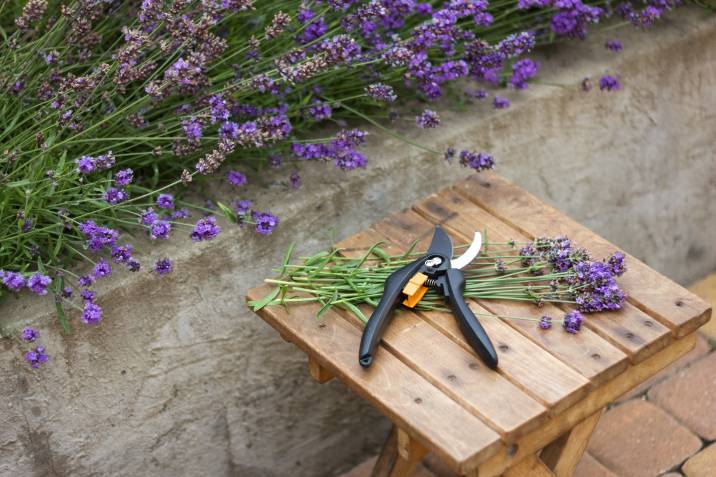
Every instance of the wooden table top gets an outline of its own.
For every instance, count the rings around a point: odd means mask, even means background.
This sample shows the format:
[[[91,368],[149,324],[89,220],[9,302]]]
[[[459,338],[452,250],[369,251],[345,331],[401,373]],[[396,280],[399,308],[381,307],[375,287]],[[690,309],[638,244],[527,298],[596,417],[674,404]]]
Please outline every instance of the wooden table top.
[[[581,332],[574,335],[556,329],[541,331],[534,322],[491,318],[480,319],[496,348],[500,365],[497,373],[486,368],[466,343],[453,316],[449,313],[402,311],[390,324],[372,367],[365,371],[356,361],[363,324],[352,315],[334,309],[315,319],[320,304],[265,307],[258,313],[286,339],[304,350],[310,357],[385,414],[394,423],[459,472],[467,473],[479,467],[481,475],[498,475],[515,460],[537,450],[620,395],[646,379],[693,347],[696,329],[710,319],[710,305],[636,259],[626,255],[628,271],[617,280],[629,297],[621,311],[587,314]],[[539,236],[565,235],[597,257],[607,257],[619,248],[493,172],[478,174],[415,204],[412,208],[396,213],[336,245],[347,255],[361,255],[378,240],[386,242],[385,251],[398,254],[419,238],[418,251],[427,249],[435,224],[441,224],[456,242],[469,242],[474,231],[487,231],[490,242],[527,241]],[[514,316],[560,316],[571,307],[490,300],[471,300],[470,305],[475,312]],[[248,299],[256,300],[266,295],[271,287],[261,286],[249,291]]]

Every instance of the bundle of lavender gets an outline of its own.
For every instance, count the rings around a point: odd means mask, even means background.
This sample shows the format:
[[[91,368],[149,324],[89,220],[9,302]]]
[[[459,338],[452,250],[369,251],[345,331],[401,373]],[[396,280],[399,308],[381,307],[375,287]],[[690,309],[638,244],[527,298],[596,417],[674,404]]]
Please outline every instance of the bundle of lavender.
[[[567,237],[540,238],[528,243],[483,242],[483,251],[464,271],[466,282],[464,297],[489,300],[511,300],[531,302],[538,306],[548,303],[574,304],[578,308],[557,319],[547,315],[538,318],[475,313],[476,315],[537,322],[541,329],[550,329],[553,323],[559,323],[567,333],[577,333],[581,327],[584,313],[616,310],[622,307],[626,296],[614,279],[626,271],[623,253],[617,252],[602,261],[592,260],[586,249],[575,247]],[[377,243],[360,258],[348,258],[341,255],[339,249],[324,251],[310,257],[303,257],[300,264],[290,264],[291,250],[286,254],[282,267],[276,270],[280,278],[264,280],[277,287],[261,300],[248,303],[255,311],[270,305],[289,305],[293,303],[317,302],[322,305],[318,317],[334,306],[349,311],[366,323],[367,318],[357,305],[364,304],[376,306],[383,293],[384,282],[391,273],[425,254],[413,252],[415,245],[404,254],[389,256]],[[414,309],[425,311],[435,310],[448,311],[441,296],[430,289]]]
[[[170,256],[151,264],[139,264],[136,247],[122,233],[138,231],[157,243],[183,232],[197,242],[211,240],[222,231],[215,214],[268,236],[280,220],[243,194],[248,172],[283,168],[287,187],[299,187],[305,161],[321,161],[346,171],[367,167],[368,159],[360,150],[367,133],[358,127],[368,122],[385,129],[394,121],[407,119],[422,128],[438,127],[441,117],[428,107],[416,115],[394,107],[401,101],[429,102],[448,94],[463,95],[461,83],[471,100],[491,97],[494,109],[510,106],[501,90],[523,90],[537,74],[540,64],[527,56],[536,46],[585,37],[589,26],[611,16],[623,18],[612,25],[632,24],[644,29],[675,6],[675,0],[493,0],[277,0],[0,0],[0,283],[0,295],[31,293],[55,298],[61,326],[68,331],[73,320],[86,324],[99,324],[104,312],[95,299],[94,283],[116,275],[117,268],[132,272],[150,269],[158,278],[173,271]],[[186,199],[186,186],[218,173],[233,186],[236,196],[210,207]],[[494,166],[490,152],[451,149],[444,151],[425,150],[479,171]],[[621,85],[613,72],[598,80],[601,91],[616,91]],[[76,274],[78,261],[91,266],[91,273]],[[605,47],[618,52],[622,44],[612,39]],[[27,360],[38,365],[40,352]]]

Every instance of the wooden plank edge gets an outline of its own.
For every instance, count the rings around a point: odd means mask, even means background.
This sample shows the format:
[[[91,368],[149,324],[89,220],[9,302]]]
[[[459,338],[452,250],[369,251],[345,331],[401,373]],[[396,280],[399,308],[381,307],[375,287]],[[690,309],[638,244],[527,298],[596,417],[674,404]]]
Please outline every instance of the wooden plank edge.
[[[645,381],[670,364],[690,351],[695,345],[698,333],[693,333],[675,341],[668,347],[660,351],[638,364],[630,366],[626,371],[608,383],[595,390],[582,401],[559,416],[550,420],[540,429],[525,437],[512,446],[504,446],[494,455],[478,465],[478,474],[482,477],[490,477],[497,476],[520,461],[534,454],[574,426],[610,403],[639,384]],[[467,465],[460,469],[464,474],[475,469],[474,467]]]
[[[679,290],[681,294],[688,297],[689,301],[693,303],[697,310],[697,315],[682,323],[675,323],[661,312],[652,308],[628,295],[626,300],[671,330],[675,337],[679,338],[689,334],[708,322],[710,314],[710,305],[699,297],[657,271],[652,269],[631,254],[626,254],[630,260],[635,261],[648,268]],[[480,179],[490,188],[490,179],[504,182],[510,187],[520,188],[516,184],[495,173],[484,173],[489,179],[481,179],[471,177],[458,182],[452,189],[456,192],[522,233],[529,237],[534,237],[532,233],[522,227],[517,223],[497,211],[487,203],[481,200],[474,194],[467,191],[472,183]],[[535,201],[540,202],[543,206],[556,212],[570,222],[589,231],[595,238],[608,244],[616,250],[621,249],[594,232],[586,228],[576,221],[557,209],[545,203],[532,194],[521,188],[520,191]]]

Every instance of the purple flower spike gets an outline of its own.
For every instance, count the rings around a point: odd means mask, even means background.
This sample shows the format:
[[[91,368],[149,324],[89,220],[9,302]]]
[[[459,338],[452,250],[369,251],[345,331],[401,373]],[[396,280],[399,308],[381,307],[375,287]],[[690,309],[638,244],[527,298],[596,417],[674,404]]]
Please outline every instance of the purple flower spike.
[[[82,298],[85,302],[94,302],[95,296],[96,298],[96,293],[93,291],[89,289],[83,289],[80,294]]]
[[[155,220],[150,226],[150,238],[153,240],[159,239],[166,240],[169,236],[171,229],[171,225],[168,221],[164,220]]]
[[[115,174],[114,179],[116,185],[122,187],[129,185],[133,180],[133,171],[130,167],[126,169],[122,169]]]
[[[87,287],[92,285],[95,281],[95,280],[94,276],[90,275],[85,275],[80,277],[78,281],[80,286]]]
[[[397,96],[392,87],[381,83],[376,83],[367,86],[365,90],[367,95],[374,100],[389,103],[391,103],[397,100]]]
[[[68,299],[72,298],[74,290],[70,287],[68,286],[66,287],[64,287],[61,293],[61,296],[64,298]]]
[[[250,210],[252,205],[252,201],[247,199],[242,199],[240,200],[235,200],[232,204],[235,211],[237,215],[242,216],[248,214]]]
[[[120,189],[113,187],[109,187],[105,193],[104,196],[105,201],[110,204],[113,205],[126,201],[129,197],[128,193],[124,189]]]
[[[110,276],[112,272],[110,264],[104,259],[100,259],[96,264],[94,268],[94,274],[95,278],[100,278]]]
[[[510,84],[517,89],[526,89],[528,86],[527,80],[533,78],[537,74],[540,64],[530,59],[524,59],[516,62],[513,66],[513,73],[510,79]]]
[[[28,279],[27,283],[27,287],[33,292],[39,295],[46,295],[48,286],[52,281],[50,277],[37,272]]]
[[[622,50],[623,48],[622,43],[618,40],[612,39],[605,41],[605,48],[611,51],[617,52]]]
[[[113,246],[111,251],[111,255],[112,259],[115,263],[124,263],[128,262],[131,258],[132,248],[132,244],[126,244],[123,246]]]
[[[219,234],[221,230],[220,226],[216,225],[216,220],[214,216],[208,216],[198,220],[191,234],[191,239],[194,241],[208,241],[213,239]]]
[[[574,311],[567,313],[564,318],[563,325],[565,331],[571,334],[576,334],[580,330],[583,320],[582,314],[579,311],[575,310]]]
[[[439,126],[440,122],[440,118],[437,112],[427,109],[426,109],[420,115],[416,117],[416,123],[419,127],[424,129],[429,128],[435,128]]]
[[[239,171],[232,170],[227,173],[227,179],[233,186],[240,187],[247,184],[247,179],[245,175]]]
[[[174,200],[173,195],[169,194],[161,194],[156,198],[156,203],[159,208],[168,209],[174,209]]]
[[[96,324],[100,322],[102,317],[102,308],[98,305],[90,301],[86,301],[84,305],[82,317],[82,321],[86,324]]]
[[[161,275],[165,275],[173,271],[173,265],[170,259],[164,258],[157,261],[154,268],[155,272]]]
[[[493,157],[487,154],[471,152],[466,150],[460,151],[460,163],[464,166],[480,171],[494,168],[495,161]]]
[[[21,335],[21,339],[27,342],[34,342],[38,337],[39,339],[39,332],[30,327],[27,327],[22,330]]]
[[[150,207],[141,213],[140,218],[140,222],[145,225],[150,225],[155,222],[158,218],[158,217],[152,208]]]
[[[302,184],[301,178],[299,172],[297,171],[293,171],[290,176],[289,180],[291,187],[295,189],[299,188]]]
[[[539,328],[545,330],[550,329],[552,326],[552,319],[549,315],[545,315],[540,318],[539,324]]]
[[[8,289],[12,291],[18,292],[26,286],[26,281],[22,274],[14,272],[3,272],[2,277],[2,282]]]
[[[44,347],[38,346],[32,351],[26,353],[25,358],[32,368],[35,369],[39,368],[41,364],[46,363],[49,358],[45,351]]]
[[[495,96],[493,100],[493,105],[494,109],[505,109],[509,107],[510,103],[508,99],[499,96]]]
[[[95,159],[91,156],[82,156],[80,159],[74,160],[77,165],[77,171],[82,174],[86,175],[91,173],[96,170]]]
[[[618,251],[608,258],[607,263],[610,269],[612,274],[616,276],[620,276],[627,270],[626,266],[624,262],[625,258],[623,253]]]
[[[254,212],[252,217],[255,223],[255,228],[258,233],[262,235],[270,235],[279,222],[279,218],[275,216],[268,212]]]
[[[605,75],[600,78],[599,84],[600,90],[605,91],[616,91],[620,90],[621,86],[619,81],[616,77],[609,75]]]

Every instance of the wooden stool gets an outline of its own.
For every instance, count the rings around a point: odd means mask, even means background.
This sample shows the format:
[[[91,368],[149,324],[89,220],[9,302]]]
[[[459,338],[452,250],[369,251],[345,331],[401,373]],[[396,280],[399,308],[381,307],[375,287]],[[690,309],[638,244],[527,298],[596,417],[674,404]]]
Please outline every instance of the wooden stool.
[[[310,376],[322,383],[335,377],[371,403],[395,424],[373,471],[373,476],[407,477],[427,451],[433,452],[455,471],[465,476],[571,476],[604,407],[692,349],[696,339],[695,330],[710,319],[709,305],[633,257],[627,256],[628,272],[618,279],[629,299],[621,311],[586,315],[583,329],[575,336],[558,329],[540,330],[534,322],[482,317],[481,321],[497,349],[500,365],[497,373],[486,368],[464,340],[451,313],[400,311],[385,333],[374,363],[367,371],[357,364],[357,351],[363,324],[351,314],[334,309],[315,319],[320,304],[265,307],[259,314],[285,338],[308,354]],[[414,240],[421,239],[417,249],[426,250],[435,223],[443,225],[456,242],[468,242],[473,232],[486,230],[490,242],[527,241],[537,236],[565,235],[599,257],[607,257],[618,248],[495,173],[481,173],[395,214],[338,244],[346,256],[359,256],[379,240],[387,242],[383,248],[393,255],[405,250]],[[475,312],[510,316],[561,316],[570,307],[490,300],[473,300],[470,305]],[[259,299],[267,294],[271,287],[262,286],[249,291],[248,299]],[[363,307],[368,317],[371,308]]]

